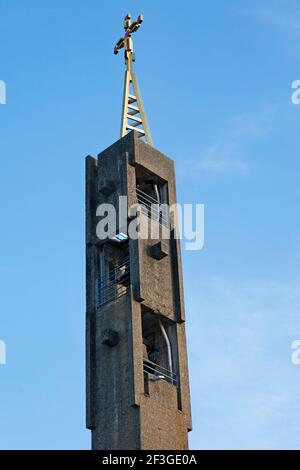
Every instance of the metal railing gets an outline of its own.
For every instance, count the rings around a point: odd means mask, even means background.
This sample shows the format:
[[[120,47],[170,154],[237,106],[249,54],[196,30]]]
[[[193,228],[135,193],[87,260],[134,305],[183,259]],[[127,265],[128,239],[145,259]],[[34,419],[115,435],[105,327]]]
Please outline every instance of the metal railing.
[[[99,308],[106,304],[115,300],[127,293],[128,289],[130,285],[130,272],[129,257],[126,257],[117,265],[100,276],[97,281],[97,307]]]
[[[140,188],[136,187],[136,191],[138,203],[142,206],[142,212],[149,217],[155,220],[159,221],[159,223],[167,227],[170,225],[169,214],[166,208],[166,204],[160,205],[158,201],[140,189]]]
[[[177,379],[176,374],[158,364],[155,363],[149,360],[144,360],[143,363],[143,369],[145,373],[152,375],[158,379],[164,379],[170,383],[176,385],[177,387]]]

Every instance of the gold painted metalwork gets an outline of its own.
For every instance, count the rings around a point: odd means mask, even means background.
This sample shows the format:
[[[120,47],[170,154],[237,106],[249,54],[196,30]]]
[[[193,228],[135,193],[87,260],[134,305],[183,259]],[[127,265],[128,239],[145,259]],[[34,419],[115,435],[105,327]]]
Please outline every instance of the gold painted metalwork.
[[[132,34],[139,29],[143,21],[143,15],[140,15],[135,22],[131,22],[131,15],[130,13],[125,16],[124,23],[125,35],[117,42],[114,48],[114,54],[118,54],[119,50],[124,48],[125,61],[126,67],[124,83],[123,101],[121,127],[120,137],[125,136],[130,131],[134,130],[138,132],[139,137],[144,138],[148,144],[153,145],[150,130],[148,124],[147,119],[138,85],[137,79],[135,74],[133,71],[133,63],[135,60],[133,45]]]

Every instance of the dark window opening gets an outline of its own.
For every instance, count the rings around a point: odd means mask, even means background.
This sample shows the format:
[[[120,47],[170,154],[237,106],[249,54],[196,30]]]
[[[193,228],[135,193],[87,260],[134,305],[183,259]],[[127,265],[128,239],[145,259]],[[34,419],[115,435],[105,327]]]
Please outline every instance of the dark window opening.
[[[116,247],[107,245],[99,248],[98,253],[98,267],[96,289],[96,300],[97,308],[100,308],[104,305],[117,299],[127,293],[130,285],[130,268],[128,243],[117,249]]]
[[[168,324],[157,315],[143,308],[142,317],[143,352],[143,370],[147,380],[165,380],[174,385],[177,385],[177,377],[174,371],[174,358],[175,344],[169,332],[173,325]],[[146,389],[144,393],[148,393]]]
[[[168,186],[166,181],[148,170],[140,166],[136,167],[136,189],[137,199],[142,208],[143,212],[148,216],[158,221],[161,225],[169,226],[168,196]]]

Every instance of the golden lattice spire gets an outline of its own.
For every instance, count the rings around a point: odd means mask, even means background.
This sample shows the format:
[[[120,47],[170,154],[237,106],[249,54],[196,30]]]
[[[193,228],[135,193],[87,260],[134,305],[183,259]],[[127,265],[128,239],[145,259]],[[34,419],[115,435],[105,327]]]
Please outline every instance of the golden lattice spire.
[[[144,137],[146,142],[152,146],[152,140],[151,135],[143,105],[142,98],[139,89],[136,77],[133,71],[133,63],[135,59],[133,48],[132,34],[139,29],[143,21],[143,15],[140,15],[135,22],[131,22],[131,14],[127,14],[124,20],[125,35],[117,42],[114,48],[114,54],[118,54],[120,49],[124,48],[125,60],[126,67],[124,84],[123,103],[122,112],[121,131],[120,133],[122,137],[130,131],[134,130],[138,132],[139,137]]]

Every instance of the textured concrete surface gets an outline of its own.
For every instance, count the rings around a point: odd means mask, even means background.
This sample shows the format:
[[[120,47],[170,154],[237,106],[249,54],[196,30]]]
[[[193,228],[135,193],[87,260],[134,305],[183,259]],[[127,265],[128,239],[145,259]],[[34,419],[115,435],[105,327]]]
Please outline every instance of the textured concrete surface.
[[[181,267],[180,244],[173,236],[174,227],[172,222],[171,239],[162,242],[158,239],[130,240],[128,245],[130,262],[131,285],[126,295],[99,308],[96,303],[97,281],[99,274],[99,243],[96,237],[96,206],[101,203],[112,203],[118,212],[118,196],[127,194],[129,206],[137,202],[136,182],[152,175],[167,192],[166,197],[171,205],[176,202],[176,195],[174,165],[172,160],[143,142],[132,132],[102,152],[97,159],[86,157],[86,202],[87,318],[86,336],[87,362],[87,427],[92,430],[92,449],[186,449],[188,445],[187,434],[191,427],[191,421],[186,342],[184,322],[185,318]],[[146,311],[149,324],[159,325],[159,319],[163,321],[172,345],[172,359],[177,378],[177,386],[164,380],[153,381],[148,378],[145,383],[143,368],[143,334]],[[162,365],[167,366],[167,348],[163,344],[163,334],[153,333],[160,350]],[[102,250],[119,252],[109,242],[105,242]],[[153,249],[157,256],[150,255]]]

